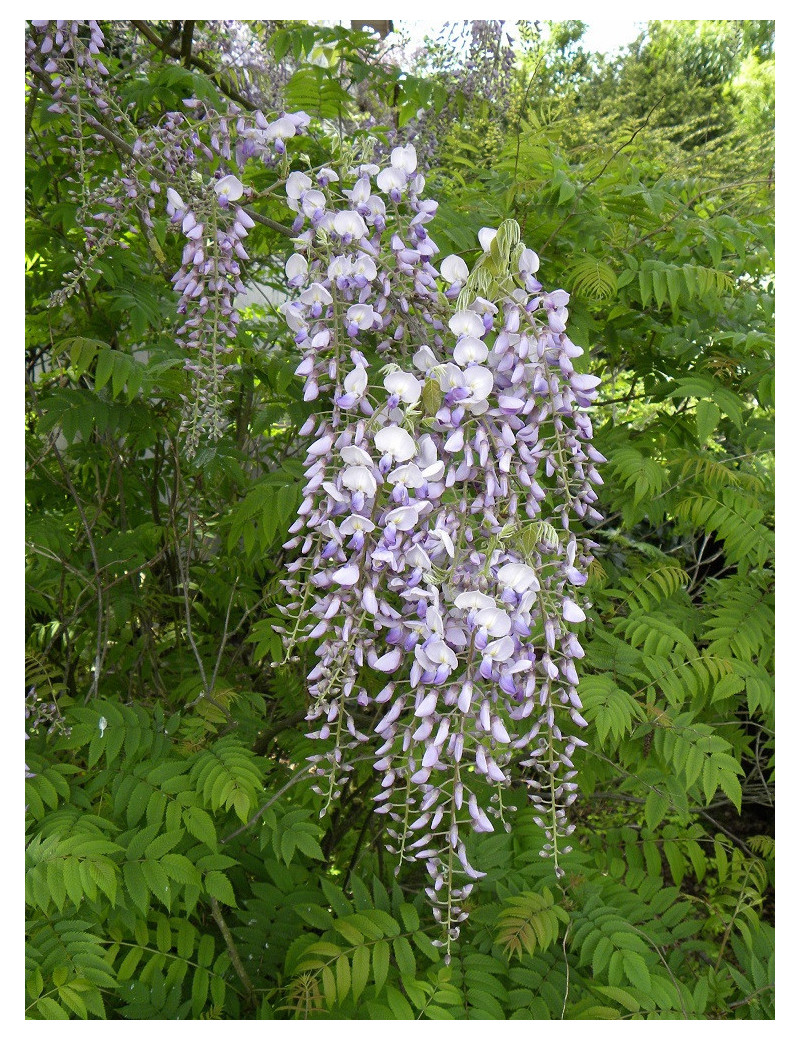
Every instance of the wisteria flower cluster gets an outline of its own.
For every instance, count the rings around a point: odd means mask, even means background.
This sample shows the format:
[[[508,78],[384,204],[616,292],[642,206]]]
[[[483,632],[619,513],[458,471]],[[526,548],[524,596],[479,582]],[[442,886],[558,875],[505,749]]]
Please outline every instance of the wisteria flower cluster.
[[[168,114],[166,131],[157,140],[139,141],[139,150],[143,159],[166,171],[175,186],[165,188],[166,213],[185,238],[181,267],[171,279],[180,296],[177,312],[186,319],[176,332],[187,353],[186,368],[193,373],[193,396],[186,399],[187,415],[184,425],[189,453],[195,453],[201,437],[217,439],[225,429],[226,378],[234,366],[222,359],[231,352],[238,325],[237,297],[245,292],[241,263],[249,259],[244,242],[255,222],[243,206],[250,192],[238,175],[251,158],[271,167],[286,153],[286,141],[305,132],[310,118],[302,111],[268,121],[260,111],[244,114],[234,108],[221,118],[193,101],[189,107],[202,117],[201,131],[180,113]],[[228,173],[219,165],[216,176],[208,182],[195,169],[201,162],[221,160],[238,173]],[[159,180],[149,185],[154,194],[162,189]],[[152,226],[149,214],[143,219]]]
[[[84,23],[74,20],[32,20],[30,34],[26,36],[26,73],[30,82],[35,83],[37,76],[51,84],[54,98],[49,110],[56,112],[65,111],[64,102],[79,103],[79,91],[85,90],[92,96],[102,112],[108,107],[100,88],[101,78],[108,75],[108,71],[99,57],[105,44],[104,34],[96,21],[91,20],[86,24],[88,40],[81,31]]]
[[[74,116],[72,130],[60,140],[75,161],[76,175],[68,179],[68,194],[78,205],[87,244],[76,255],[76,265],[50,303],[60,307],[78,289],[109,247],[126,249],[125,235],[132,227],[148,235],[155,255],[164,258],[154,233],[156,218],[165,214],[185,238],[181,267],[171,278],[179,295],[177,340],[187,350],[185,367],[193,376],[183,424],[186,452],[193,455],[202,439],[219,439],[226,427],[231,354],[238,323],[237,298],[245,292],[242,264],[248,257],[244,242],[255,221],[245,208],[254,193],[246,184],[245,167],[250,162],[288,173],[287,142],[306,133],[311,119],[305,112],[284,113],[270,120],[259,110],[244,111],[233,103],[221,112],[194,98],[185,100],[183,112],[167,111],[158,123],[140,129],[104,82],[108,72],[100,57],[105,37],[96,22],[32,21],[26,35],[26,66],[32,86],[50,95],[52,111],[68,111]],[[92,152],[110,131],[122,164],[117,174],[89,189],[87,170]],[[131,147],[118,134],[127,131],[134,139]],[[102,120],[106,118],[118,127],[112,132]]]
[[[566,335],[568,293],[545,291],[537,278],[538,256],[522,245],[514,222],[480,233],[485,255],[471,273],[462,258],[450,255],[434,266],[438,248],[427,231],[437,205],[425,198],[411,145],[394,149],[389,165],[290,174],[285,193],[296,215],[297,248],[285,268],[296,295],[283,311],[304,358],[296,371],[305,378],[305,400],[321,401],[318,416],[301,432],[314,436],[307,457],[304,497],[288,548],[300,550],[287,583],[297,616],[290,637],[319,639],[318,662],[309,676],[315,737],[332,744],[315,758],[326,809],[347,777],[347,750],[369,741],[361,721],[371,704],[378,705],[376,768],[382,780],[375,811],[388,815],[391,849],[424,862],[431,880],[427,891],[450,944],[466,914],[462,905],[479,873],[468,860],[465,829],[488,832],[505,823],[502,795],[513,759],[520,761],[557,873],[563,840],[572,830],[564,811],[576,796],[574,753],[583,726],[575,661],[584,655],[572,626],[586,620],[580,597],[592,546],[571,530],[575,519],[597,520],[598,453],[591,445],[590,405],[599,379],[575,372],[573,360],[583,352]],[[384,687],[371,694],[367,675],[385,675]]]

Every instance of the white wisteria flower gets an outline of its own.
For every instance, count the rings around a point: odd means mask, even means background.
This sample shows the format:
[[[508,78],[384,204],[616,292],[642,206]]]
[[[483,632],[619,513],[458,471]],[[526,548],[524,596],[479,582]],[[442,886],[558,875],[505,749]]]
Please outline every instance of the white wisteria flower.
[[[575,603],[568,599],[564,599],[562,607],[562,613],[565,621],[578,623],[585,620],[586,616],[583,610]]]
[[[341,482],[346,489],[356,492],[361,492],[366,496],[371,497],[375,494],[377,487],[376,479],[372,472],[365,466],[353,466],[345,468],[341,475]]]
[[[326,204],[326,199],[324,194],[320,191],[316,189],[311,189],[303,194],[301,201],[302,210],[305,215],[311,219],[319,212],[324,212]]]
[[[414,365],[422,371],[427,372],[438,364],[437,360],[431,348],[427,345],[421,345],[413,356]]]
[[[437,539],[445,550],[448,556],[452,559],[455,555],[455,547],[449,532],[442,528],[437,528],[430,532],[430,537]]]
[[[405,553],[405,558],[408,565],[413,568],[417,568],[424,571],[429,571],[432,567],[431,561],[427,553],[419,545],[414,545]]]
[[[234,202],[241,198],[244,193],[244,187],[241,181],[235,175],[228,175],[215,182],[214,186],[214,190],[220,199],[225,199],[229,202]]]
[[[488,635],[497,638],[507,636],[511,629],[511,619],[507,613],[495,607],[488,607],[479,610],[475,616],[475,622],[480,628],[485,630]]]
[[[390,167],[381,171],[377,178],[377,186],[384,192],[388,194],[393,191],[401,191],[405,188],[407,181],[407,174],[400,168]]]
[[[417,448],[414,441],[408,432],[395,425],[391,425],[380,430],[376,434],[374,439],[377,450],[383,455],[390,455],[396,462],[407,462],[416,454]]]
[[[305,283],[308,276],[308,263],[305,257],[297,253],[293,253],[288,259],[285,266],[285,272],[290,286],[297,287]]]
[[[374,260],[369,256],[365,254],[359,254],[352,263],[351,275],[355,278],[362,278],[369,283],[377,277],[377,268]]]
[[[329,291],[320,283],[314,282],[300,294],[300,300],[305,304],[309,306],[316,304],[327,305],[332,303],[332,297]]]
[[[295,136],[297,128],[294,120],[288,116],[284,116],[269,124],[266,128],[265,133],[268,140],[283,139],[291,138]]]
[[[388,512],[385,517],[386,523],[390,523],[398,530],[405,532],[413,529],[416,525],[419,519],[420,509],[420,505],[410,505],[399,507]]]
[[[387,482],[394,484],[400,484],[407,488],[412,488],[416,489],[422,487],[426,480],[426,478],[416,463],[408,463],[392,470],[387,476]]]
[[[472,336],[464,336],[459,339],[454,350],[454,360],[460,367],[465,367],[471,364],[479,364],[488,358],[488,349],[485,343],[481,340]]]
[[[442,665],[452,670],[457,666],[458,660],[453,650],[440,638],[434,637],[423,647],[419,646],[415,647],[415,655],[418,661],[426,668],[437,668]]]
[[[510,588],[516,593],[521,594],[531,589],[538,590],[539,584],[536,572],[529,566],[517,563],[507,563],[498,570],[497,579],[501,584]]]
[[[465,309],[456,311],[450,319],[448,323],[449,327],[454,334],[458,336],[471,336],[481,339],[485,334],[485,329],[483,323],[478,315],[474,311]]]
[[[469,591],[460,593],[455,599],[454,603],[457,608],[465,610],[481,610],[495,607],[496,603],[494,599],[478,591]]]
[[[306,328],[306,322],[301,305],[296,301],[288,301],[283,304],[279,308],[287,324],[292,331],[299,332]]]
[[[327,270],[328,277],[332,282],[339,278],[347,278],[351,275],[353,268],[353,261],[351,257],[344,255],[336,255],[329,264]]]
[[[356,304],[349,307],[347,313],[347,323],[361,330],[366,330],[371,328],[375,320],[375,313],[373,307],[367,304]]]
[[[362,397],[366,390],[368,385],[368,379],[366,369],[359,365],[345,376],[343,385],[346,393],[357,398]]]
[[[342,586],[353,586],[358,582],[360,575],[358,567],[354,564],[350,564],[335,571],[332,576],[333,581]]]
[[[478,365],[474,365],[467,368],[463,374],[463,385],[470,391],[470,397],[463,402],[466,407],[483,402],[487,399],[495,381],[493,375],[489,369]]]
[[[287,197],[298,201],[304,193],[312,188],[312,181],[310,177],[301,171],[294,171],[289,176],[286,182],[285,189]]]
[[[375,524],[367,517],[357,514],[352,514],[345,519],[340,526],[339,530],[342,535],[347,536],[360,532],[369,533],[375,529]]]
[[[440,274],[448,283],[452,284],[457,282],[463,284],[467,279],[469,275],[469,271],[466,262],[460,257],[453,253],[442,260],[440,267]]]
[[[339,452],[344,462],[350,465],[356,465],[369,466],[373,464],[373,460],[365,450],[357,446],[352,445],[348,445],[341,448]]]
[[[497,234],[497,229],[485,227],[479,231],[478,236],[480,244],[484,251],[484,252],[488,252],[494,239]]]
[[[333,225],[336,233],[343,237],[348,235],[354,238],[360,238],[366,235],[366,226],[362,217],[358,212],[347,210],[336,212]]]
[[[482,652],[483,656],[492,661],[503,662],[509,660],[513,655],[515,651],[515,645],[514,640],[509,634],[488,643]]]
[[[540,261],[538,256],[531,248],[527,248],[522,251],[518,263],[520,272],[524,274],[535,274],[538,270],[540,265]]]
[[[394,168],[401,169],[407,174],[413,174],[417,167],[417,160],[416,151],[413,145],[410,144],[394,148],[391,154],[391,163]]]
[[[176,211],[182,211],[186,210],[186,204],[176,190],[170,187],[166,191],[168,202],[172,205]]]
[[[412,374],[401,371],[395,371],[388,374],[384,379],[384,386],[391,395],[395,395],[405,404],[413,405],[417,403],[421,395],[422,387],[419,381]]]

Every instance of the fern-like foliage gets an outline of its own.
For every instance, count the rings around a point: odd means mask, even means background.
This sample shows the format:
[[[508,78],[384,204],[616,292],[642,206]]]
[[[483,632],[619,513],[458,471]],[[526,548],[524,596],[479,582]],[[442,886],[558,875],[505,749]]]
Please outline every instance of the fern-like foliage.
[[[541,893],[525,892],[515,897],[501,910],[498,921],[497,940],[504,948],[510,960],[517,955],[521,960],[523,952],[530,955],[537,949],[545,950],[558,939],[561,924],[568,923],[569,916],[563,907],[555,904],[553,895],[548,888],[543,888]]]

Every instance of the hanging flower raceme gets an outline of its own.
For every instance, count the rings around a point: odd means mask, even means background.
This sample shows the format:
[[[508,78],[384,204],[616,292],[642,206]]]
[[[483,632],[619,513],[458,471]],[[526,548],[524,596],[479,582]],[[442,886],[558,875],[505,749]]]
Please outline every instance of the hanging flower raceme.
[[[81,92],[86,91],[102,111],[109,109],[100,85],[101,78],[109,74],[99,56],[104,46],[104,34],[96,21],[58,20],[31,20],[26,26],[26,78],[33,84],[48,85],[54,98],[49,111],[65,112],[64,102],[77,102]]]
[[[598,380],[574,371],[573,360],[582,353],[565,335],[567,293],[545,293],[535,277],[539,258],[520,244],[514,223],[481,234],[486,257],[471,272],[458,256],[433,266],[438,249],[426,231],[436,205],[424,200],[413,147],[395,148],[388,166],[362,165],[323,179],[293,172],[286,185],[288,202],[296,214],[297,252],[287,261],[287,278],[298,294],[283,309],[303,358],[297,370],[305,379],[305,400],[318,402],[317,417],[302,432],[314,435],[307,459],[304,499],[287,548],[300,549],[288,582],[296,615],[289,643],[301,636],[320,639],[317,664],[309,676],[315,736],[333,744],[314,758],[327,808],[346,776],[348,749],[367,742],[366,721],[377,704],[375,767],[382,783],[375,811],[387,814],[391,850],[424,863],[431,879],[427,891],[450,946],[465,915],[463,903],[479,873],[468,859],[464,836],[506,824],[502,795],[515,759],[520,763],[557,869],[570,828],[565,810],[575,796],[573,756],[582,726],[575,660],[584,655],[572,626],[586,617],[578,600],[592,546],[571,530],[575,519],[596,520],[597,461],[587,414]],[[371,676],[383,674],[387,682],[376,694]]]
[[[76,251],[77,264],[50,301],[59,307],[77,290],[108,248],[127,248],[125,234],[145,232],[155,259],[164,271],[166,262],[156,231],[156,220],[165,211],[185,239],[181,266],[171,279],[179,296],[177,337],[187,351],[186,369],[192,373],[192,391],[184,398],[187,409],[183,426],[186,450],[192,455],[202,437],[217,439],[226,427],[225,409],[232,342],[238,321],[236,299],[245,292],[241,264],[248,259],[244,241],[255,222],[245,207],[254,197],[246,164],[252,161],[288,175],[290,159],[286,143],[305,134],[311,119],[305,112],[283,113],[271,120],[260,111],[243,112],[235,103],[219,112],[197,98],[185,99],[182,112],[168,111],[156,125],[136,126],[112,89],[101,55],[105,40],[97,22],[33,20],[26,27],[26,67],[28,84],[52,98],[51,111],[72,114],[75,131],[58,139],[74,161],[79,176],[67,179],[67,194],[76,204],[86,237],[85,249]],[[97,141],[113,133],[122,168],[89,190],[88,165]],[[126,129],[136,138],[130,146],[123,140]],[[264,217],[259,218],[281,230],[287,230]]]

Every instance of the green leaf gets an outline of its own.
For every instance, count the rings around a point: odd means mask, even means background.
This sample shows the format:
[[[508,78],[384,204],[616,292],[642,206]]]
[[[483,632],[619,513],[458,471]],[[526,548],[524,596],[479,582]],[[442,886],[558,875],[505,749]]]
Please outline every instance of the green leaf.
[[[741,784],[736,774],[724,769],[720,769],[717,779],[721,789],[734,805],[739,813],[741,813],[742,801],[742,789]]]
[[[354,1002],[357,1003],[366,986],[369,979],[370,959],[370,952],[368,946],[359,946],[354,950],[352,964],[352,979],[351,979]]]
[[[433,945],[432,941],[424,932],[417,930],[412,933],[411,940],[420,952],[432,962],[436,962],[440,960],[440,956],[439,949]]]
[[[639,953],[629,950],[623,951],[623,967],[625,974],[633,985],[641,992],[648,993],[651,991],[651,983],[650,974],[644,959]]]
[[[358,947],[364,943],[364,936],[354,925],[348,918],[343,919],[338,919],[333,922],[333,927],[351,944]]]
[[[311,859],[324,860],[325,856],[319,843],[312,835],[304,831],[296,830],[292,832],[298,849]]]
[[[174,848],[183,838],[183,831],[172,831],[160,835],[149,844],[145,850],[144,857],[148,859],[159,859]]]
[[[322,967],[322,976],[323,990],[326,1002],[329,1008],[333,1008],[337,1002],[336,980],[332,970],[327,966]]]
[[[124,982],[132,978],[145,951],[139,946],[135,946],[129,950],[118,967],[116,975],[119,982]]]
[[[416,1017],[409,1003],[400,991],[392,986],[388,986],[386,992],[386,997],[396,1019],[407,1020],[413,1019]]]
[[[409,932],[416,932],[420,927],[419,916],[414,906],[408,903],[401,903],[399,909],[400,915],[404,928]]]
[[[160,915],[158,919],[156,930],[156,944],[158,949],[163,953],[168,952],[172,946],[172,937],[169,922],[165,917]]]
[[[388,943],[383,940],[376,942],[373,948],[373,974],[376,988],[376,992],[380,992],[386,981],[389,966],[390,956],[390,948]]]
[[[226,905],[233,907],[237,905],[233,888],[228,878],[220,872],[216,871],[210,871],[205,876],[203,880],[204,887],[207,893]]]
[[[407,939],[403,936],[399,936],[393,940],[392,944],[397,965],[401,975],[415,977],[416,975],[416,962],[410,945]]]
[[[619,987],[613,986],[600,986],[596,988],[600,994],[607,996],[619,1003],[629,1011],[635,1013],[639,1011],[641,1005],[634,995],[628,991]]]
[[[655,830],[662,821],[669,808],[669,799],[658,790],[654,789],[649,791],[645,803],[645,821],[649,830]]]
[[[193,975],[191,991],[192,1013],[194,1018],[198,1018],[203,1010],[207,1001],[209,986],[209,972],[203,968],[196,968]]]
[[[717,780],[719,769],[709,756],[705,760],[702,771],[702,783],[707,805],[711,802],[718,785]]]
[[[167,873],[158,861],[145,860],[141,864],[141,872],[150,890],[168,909],[171,903],[171,890]]]
[[[190,834],[213,850],[217,849],[217,838],[215,826],[209,813],[199,807],[189,806],[184,810],[183,819],[187,830]]]
[[[336,962],[336,984],[338,999],[340,1003],[345,1000],[350,990],[351,978],[350,962],[346,954],[339,956]]]
[[[198,887],[202,886],[202,879],[200,873],[192,862],[186,856],[170,853],[162,857],[161,864],[170,878],[183,885],[192,885]]]
[[[719,407],[713,401],[702,400],[697,402],[696,411],[696,421],[698,437],[701,444],[705,444],[713,432],[717,427],[721,415]]]
[[[99,390],[103,388],[112,376],[114,364],[115,351],[110,348],[99,350],[95,374],[95,389]]]
[[[43,996],[37,1001],[35,1007],[44,1019],[51,1020],[65,1020],[69,1019],[69,1013],[63,1008],[52,998],[48,996]]]

